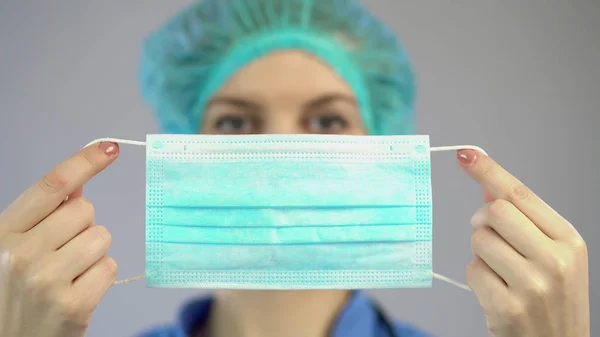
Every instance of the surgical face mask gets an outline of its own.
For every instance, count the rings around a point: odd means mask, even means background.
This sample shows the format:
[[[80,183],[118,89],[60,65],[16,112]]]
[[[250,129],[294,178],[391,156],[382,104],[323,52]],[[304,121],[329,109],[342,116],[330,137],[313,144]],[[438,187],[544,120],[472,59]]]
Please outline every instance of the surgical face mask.
[[[149,287],[232,289],[362,289],[430,287],[434,276],[463,288],[468,287],[432,272],[432,196],[430,155],[432,151],[478,148],[471,146],[431,148],[428,136],[251,135],[247,136],[197,135],[148,135],[145,143],[113,139],[100,139],[88,144],[109,141],[146,146],[146,282]],[[140,277],[116,283],[126,283]]]

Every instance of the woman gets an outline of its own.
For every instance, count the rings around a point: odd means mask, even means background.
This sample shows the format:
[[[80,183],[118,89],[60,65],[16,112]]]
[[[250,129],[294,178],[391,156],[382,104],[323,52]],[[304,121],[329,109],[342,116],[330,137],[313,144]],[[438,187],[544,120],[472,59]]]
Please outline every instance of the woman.
[[[145,99],[154,110],[165,133],[247,134],[252,133],[405,134],[413,132],[413,75],[409,64],[393,34],[358,4],[350,0],[208,0],[184,10],[150,38],[145,45],[141,80]],[[88,147],[57,166],[0,214],[1,269],[0,336],[43,337],[83,336],[95,307],[115,280],[116,263],[106,255],[111,237],[104,227],[94,225],[93,207],[82,195],[82,185],[113,162],[120,152],[117,144],[105,143]],[[587,253],[585,243],[570,224],[490,158],[467,149],[457,154],[461,167],[483,186],[485,204],[472,217],[474,259],[467,268],[467,279],[486,314],[490,336],[543,336],[578,337],[590,335]],[[302,336],[425,336],[425,332],[401,323],[389,324],[362,292],[334,291],[218,291],[212,298],[193,300],[182,309],[178,322],[141,333],[143,337]]]

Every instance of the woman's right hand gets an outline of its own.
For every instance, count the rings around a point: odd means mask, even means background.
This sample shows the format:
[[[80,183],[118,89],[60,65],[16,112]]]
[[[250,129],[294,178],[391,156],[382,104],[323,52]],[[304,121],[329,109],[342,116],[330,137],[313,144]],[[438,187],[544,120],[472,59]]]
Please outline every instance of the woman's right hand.
[[[94,210],[92,204],[82,197],[82,185],[113,162],[119,154],[118,145],[110,143],[102,143],[87,147],[57,166],[15,200],[9,207],[0,214],[0,337],[80,337],[85,334],[93,312],[104,295],[114,282],[117,268],[115,261],[106,255],[112,239],[105,227],[94,225]]]

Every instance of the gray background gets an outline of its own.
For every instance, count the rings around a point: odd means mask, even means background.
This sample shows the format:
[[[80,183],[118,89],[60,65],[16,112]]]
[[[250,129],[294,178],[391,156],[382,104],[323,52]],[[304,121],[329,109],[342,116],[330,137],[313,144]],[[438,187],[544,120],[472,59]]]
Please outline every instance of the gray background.
[[[373,0],[366,3],[395,28],[414,61],[419,76],[418,132],[431,135],[433,145],[468,143],[479,145],[571,221],[587,240],[591,259],[592,316],[598,317],[600,272],[598,264],[600,224],[597,216],[600,179],[598,175],[600,135],[600,1],[515,1],[395,1]],[[184,5],[188,0],[102,1],[67,1],[1,0],[0,5],[0,202],[1,209],[55,164],[95,138],[108,136],[144,140],[145,134],[157,132],[151,114],[138,97],[136,74],[140,42],[143,36]],[[119,262],[119,279],[144,272],[144,149],[124,146],[119,161],[86,186],[86,195],[97,207],[97,222],[111,229],[114,239],[111,255]],[[464,281],[464,267],[471,258],[469,217],[482,203],[479,187],[465,175],[454,161],[454,153],[433,154],[435,229],[434,271]],[[436,281],[433,289],[373,291],[395,317],[410,321],[440,336],[485,336],[484,316],[472,294]],[[96,312],[87,337],[129,336],[151,324],[171,320],[178,304],[199,291],[147,289],[142,281],[111,289]],[[596,319],[591,330],[597,334],[600,326]]]

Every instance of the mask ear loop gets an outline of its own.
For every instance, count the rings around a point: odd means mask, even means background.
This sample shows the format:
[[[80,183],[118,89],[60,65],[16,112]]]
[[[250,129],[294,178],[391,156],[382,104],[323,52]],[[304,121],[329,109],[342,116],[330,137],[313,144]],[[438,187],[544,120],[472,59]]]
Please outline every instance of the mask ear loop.
[[[487,156],[487,152],[478,146],[470,145],[457,145],[453,146],[447,146],[431,147],[429,152],[456,151],[466,149],[475,150],[482,153]],[[89,143],[83,148],[102,142],[110,142],[129,145],[142,146],[146,146],[146,142],[114,138],[100,138]],[[432,277],[441,281],[446,282],[464,290],[472,291],[470,287],[467,285],[432,271]],[[133,277],[122,280],[118,280],[113,283],[113,285],[120,285],[133,282],[145,278],[145,274]]]
[[[481,148],[477,146],[471,145],[455,145],[453,146],[447,146],[431,147],[430,152],[458,151],[461,150],[468,149],[477,151],[487,156],[487,152]],[[463,283],[454,280],[443,275],[432,272],[432,277],[441,281],[446,282],[464,290],[472,292],[471,288],[467,285]]]
[[[468,149],[473,150],[480,152],[485,155],[488,156],[487,152],[481,148],[477,146],[471,145],[455,145],[453,146],[446,146],[432,147],[430,148],[430,152],[455,151]]]
[[[100,138],[95,140],[94,140],[83,147],[83,148],[103,142],[108,142],[122,144],[138,146],[146,146],[146,142],[114,138]],[[113,285],[120,285],[133,282],[141,279],[145,278],[145,275],[137,275],[139,276],[131,277],[126,279],[120,280],[113,281]]]
[[[103,142],[107,142],[123,144],[130,145],[142,146],[146,146],[146,142],[142,141],[138,141],[122,139],[114,138],[100,138],[95,140],[94,140],[83,147],[84,148],[85,148],[92,145]]]

